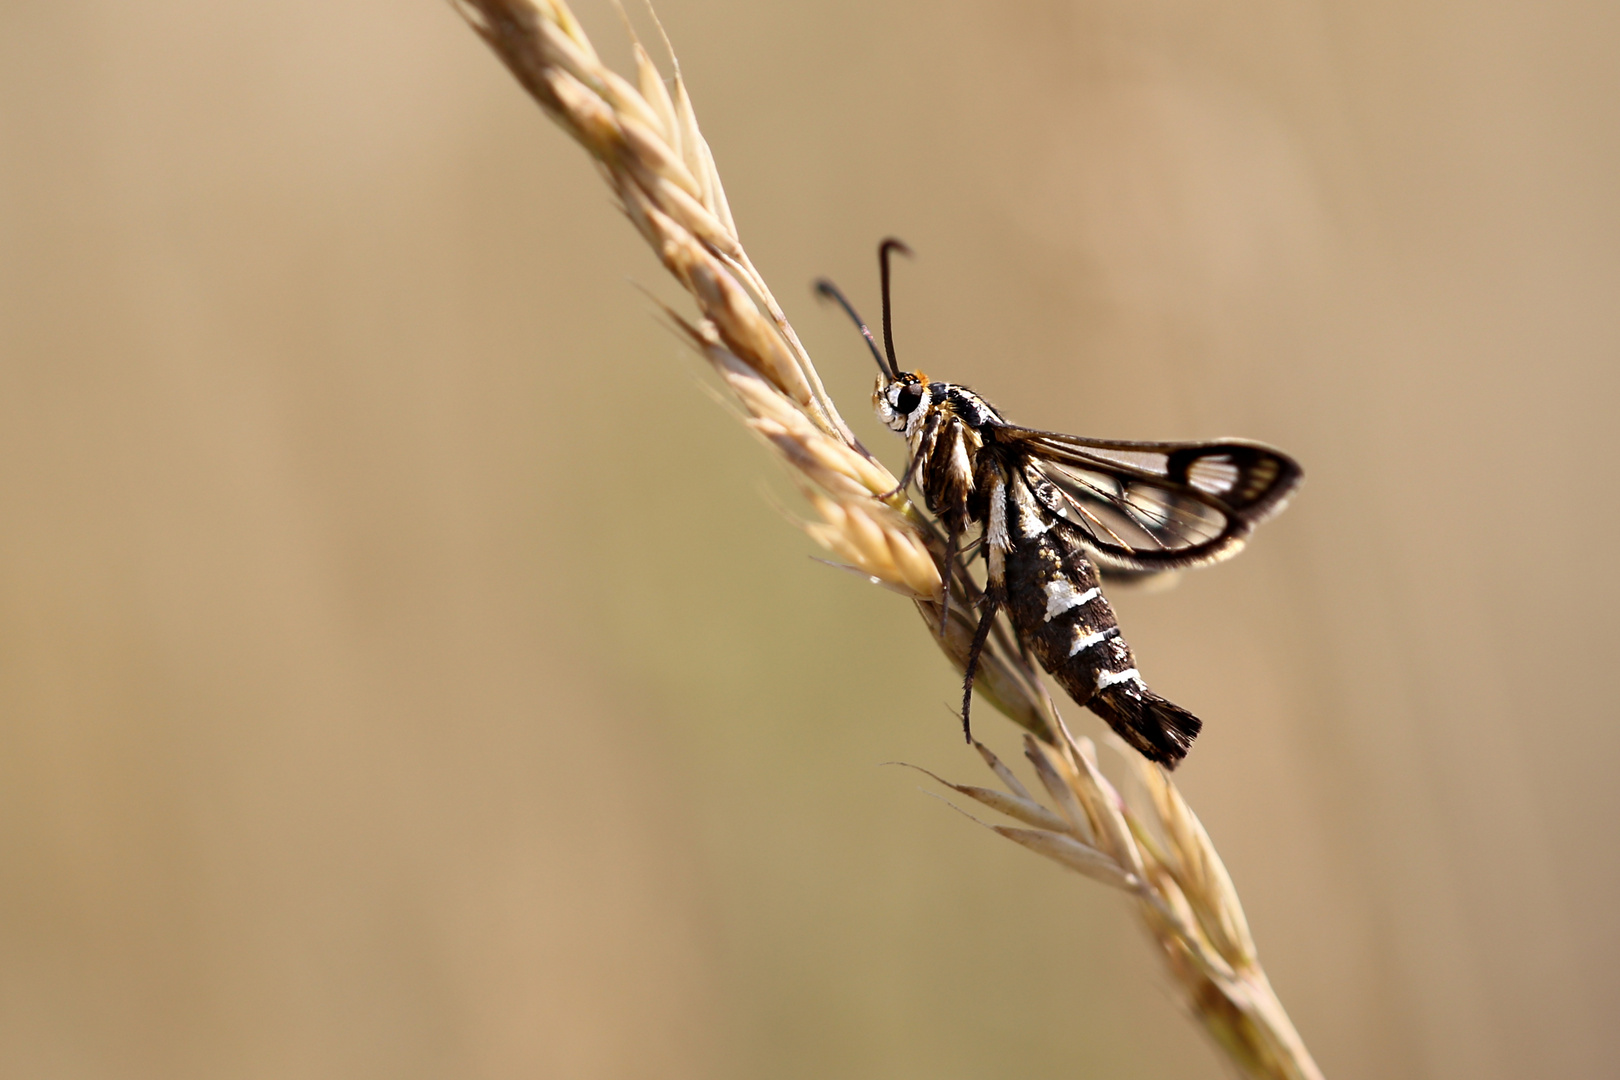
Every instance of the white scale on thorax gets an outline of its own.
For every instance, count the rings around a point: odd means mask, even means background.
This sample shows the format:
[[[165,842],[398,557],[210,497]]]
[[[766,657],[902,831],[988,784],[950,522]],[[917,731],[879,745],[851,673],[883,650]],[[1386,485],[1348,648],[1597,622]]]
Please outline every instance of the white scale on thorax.
[[[946,388],[948,396],[953,392],[957,399],[964,405],[963,416],[966,421],[976,427],[984,424],[993,414],[988,405],[973,391],[948,383]]]
[[[1040,511],[1026,482],[1019,478],[1013,485],[1013,495],[1016,512],[1016,526],[1021,537],[1025,539],[1036,539],[1050,529],[1052,525]]]

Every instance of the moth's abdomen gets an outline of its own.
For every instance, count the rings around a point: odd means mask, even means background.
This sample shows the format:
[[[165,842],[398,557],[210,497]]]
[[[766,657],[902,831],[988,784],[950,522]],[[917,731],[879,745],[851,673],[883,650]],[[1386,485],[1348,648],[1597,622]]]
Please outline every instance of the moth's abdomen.
[[[1014,539],[1006,556],[1005,575],[1009,616],[1017,633],[1040,663],[1076,702],[1092,709],[1144,756],[1173,768],[1185,756],[1201,725],[1198,718],[1149,690],[1140,677],[1129,645],[1122,638],[1111,606],[1101,593],[1098,572],[1067,527],[1044,516],[1017,490],[1010,499],[1009,529]]]
[[[1086,704],[1100,690],[1135,671],[1131,650],[1121,636],[1113,611],[1100,591],[1098,573],[1084,554],[1056,527],[1034,538],[1016,540],[1005,559],[1009,615],[1018,634],[1040,662],[1079,703]]]
[[[1111,728],[1147,758],[1173,770],[1188,752],[1201,727],[1201,722],[1195,715],[1155,693],[1139,681],[1100,691],[1087,705],[1108,723]]]

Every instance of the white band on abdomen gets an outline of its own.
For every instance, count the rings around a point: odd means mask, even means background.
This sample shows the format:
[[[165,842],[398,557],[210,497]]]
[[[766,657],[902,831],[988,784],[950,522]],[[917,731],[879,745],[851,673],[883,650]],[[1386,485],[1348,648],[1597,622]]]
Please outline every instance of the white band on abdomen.
[[[1050,621],[1059,614],[1088,603],[1100,595],[1100,589],[1094,587],[1082,593],[1077,593],[1072,583],[1061,578],[1047,583],[1045,590],[1047,595],[1047,607],[1044,621]]]
[[[1097,689],[1101,691],[1118,684],[1129,682],[1133,682],[1140,686],[1142,682],[1138,669],[1130,668],[1125,671],[1116,673],[1105,671],[1099,671],[1096,677]]]
[[[1112,627],[1095,633],[1078,638],[1070,649],[1069,656],[1072,657],[1085,650],[1097,645],[1119,633],[1118,627]]]

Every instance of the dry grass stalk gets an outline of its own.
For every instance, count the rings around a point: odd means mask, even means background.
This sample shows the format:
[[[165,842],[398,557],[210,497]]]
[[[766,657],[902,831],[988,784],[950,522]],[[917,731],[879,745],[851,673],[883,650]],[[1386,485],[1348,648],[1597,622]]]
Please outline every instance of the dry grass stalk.
[[[1060,722],[1054,742],[1025,736],[1025,753],[1051,803],[1051,808],[1036,800],[1007,767],[982,745],[974,744],[1007,791],[935,780],[1031,828],[989,825],[992,830],[1068,868],[1134,896],[1142,920],[1161,949],[1192,1010],[1214,1038],[1249,1076],[1295,1080],[1322,1080],[1320,1072],[1271,987],[1260,963],[1238,895],[1212,842],[1163,769],[1129,750],[1125,752],[1147,797],[1145,806],[1132,806],[1101,771],[1091,740],[1074,738]]]
[[[741,243],[712,155],[699,129],[678,65],[668,86],[639,42],[633,42],[637,78],[633,84],[604,66],[572,13],[561,0],[451,0],[463,16],[553,119],[591,154],[629,219],[697,305],[695,321],[667,313],[733,392],[749,424],[791,467],[820,519],[805,526],[812,537],[869,579],[913,600],[948,658],[962,670],[974,629],[972,606],[981,591],[960,566],[954,566],[950,623],[939,633],[944,546],[928,521],[900,493],[883,502],[898,480],[857,443],[821,383],[812,361]],[[1047,810],[982,746],[979,750],[1012,794],[960,784],[950,787],[1034,828],[995,830],[1051,859],[1132,895],[1196,1014],[1250,1076],[1309,1079],[1320,1076],[1260,969],[1235,891],[1203,829],[1161,769],[1136,760],[1152,804],[1146,812],[1130,808],[1098,769],[1089,742],[1070,737],[1042,683],[1013,641],[999,627],[982,661],[976,687],[993,705],[1039,738],[1026,737],[1026,750],[1057,810]]]
[[[865,576],[914,600],[951,662],[963,669],[974,629],[963,603],[956,603],[944,635],[938,634],[944,545],[901,493],[886,503],[873,497],[894,490],[898,480],[858,444],[827,394],[805,349],[741,244],[714,161],[700,130],[678,67],[668,88],[640,41],[634,42],[635,84],[604,67],[571,11],[559,0],[452,0],[460,12],[553,119],[591,154],[630,220],[698,306],[696,322],[668,314],[736,394],[751,426],[792,466],[820,520],[807,526],[810,535]],[[1030,731],[1048,732],[1055,715],[1038,680],[1003,634],[981,662],[978,685],[987,699]],[[978,589],[958,572],[952,595],[971,601]]]

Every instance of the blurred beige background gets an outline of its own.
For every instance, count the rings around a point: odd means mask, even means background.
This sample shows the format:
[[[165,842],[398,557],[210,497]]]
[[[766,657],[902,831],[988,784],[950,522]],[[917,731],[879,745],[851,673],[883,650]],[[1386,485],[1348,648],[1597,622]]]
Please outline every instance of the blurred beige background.
[[[707,394],[702,373],[632,283],[673,295],[591,170],[444,3],[27,3],[0,6],[0,1065],[12,1077],[1225,1077],[1119,898],[994,839],[925,795],[894,758],[977,779],[949,712],[954,679],[904,603],[811,561],[782,474]],[[982,390],[1016,421],[1120,438],[1251,436],[1295,451],[1310,474],[1303,496],[1234,563],[1116,603],[1154,684],[1208,722],[1182,783],[1230,862],[1278,990],[1330,1077],[1604,1077],[1616,1072],[1620,873],[1613,666],[1620,333],[1620,9],[1611,4],[850,3],[808,5],[662,2],[748,244],[868,442],[898,464],[898,445],[866,418],[870,362],[843,321],[809,300],[809,281],[829,272],[875,312],[875,242],[894,232],[920,251],[896,283],[901,358]],[[579,13],[609,56],[627,55],[613,10],[592,1]],[[1016,755],[1014,731],[985,712],[984,735]]]

